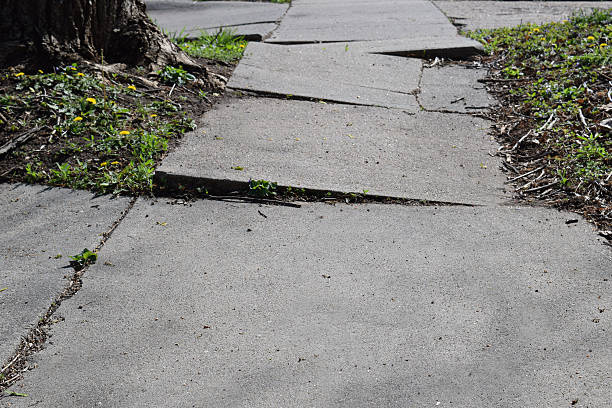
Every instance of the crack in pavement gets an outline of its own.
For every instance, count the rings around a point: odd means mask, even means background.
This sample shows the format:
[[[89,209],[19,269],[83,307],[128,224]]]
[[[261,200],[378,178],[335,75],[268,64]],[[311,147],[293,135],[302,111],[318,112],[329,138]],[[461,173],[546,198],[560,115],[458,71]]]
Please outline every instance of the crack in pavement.
[[[247,88],[233,87],[228,87],[228,89],[240,92],[246,95],[249,95],[260,98],[266,98],[288,100],[295,100],[313,102],[320,102],[331,103],[340,105],[357,106],[375,107],[387,109],[394,109],[410,115],[414,115],[416,114],[401,108],[368,103],[358,103],[326,98],[303,96],[305,95],[286,94],[269,91],[255,90]],[[410,95],[416,97],[415,91],[411,92],[388,91],[391,93],[402,95]],[[385,89],[361,86],[359,87],[387,91],[386,89]]]
[[[53,324],[61,321],[61,317],[54,319],[55,313],[63,301],[70,298],[80,290],[82,286],[82,277],[89,269],[90,265],[86,265],[83,269],[74,272],[67,287],[58,295],[48,308],[44,315],[40,318],[35,327],[31,328],[26,335],[22,337],[20,342],[14,353],[0,369],[0,399],[8,396],[3,392],[16,382],[22,378],[24,373],[32,369],[28,365],[28,357],[43,349],[46,342],[49,337],[49,330]],[[102,238],[95,248],[93,252],[98,253],[104,246],[115,230],[125,218],[136,203],[138,197],[134,197],[130,201],[119,217],[106,232],[102,233]]]
[[[289,5],[285,11],[274,23],[277,26],[274,29],[269,32],[263,37],[261,41],[265,41],[273,35],[275,31],[277,31],[283,19],[287,14],[291,8],[292,7],[292,3],[290,0]]]

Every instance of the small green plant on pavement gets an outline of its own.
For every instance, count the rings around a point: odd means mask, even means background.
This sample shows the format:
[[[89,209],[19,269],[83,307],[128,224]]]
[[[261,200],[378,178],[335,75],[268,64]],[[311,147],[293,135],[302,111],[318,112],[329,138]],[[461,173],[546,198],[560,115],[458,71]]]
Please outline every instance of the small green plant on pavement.
[[[76,255],[70,256],[71,260],[70,263],[73,268],[78,271],[82,269],[87,265],[94,264],[97,260],[97,254],[85,248],[82,252]]]
[[[269,197],[277,195],[276,188],[277,190],[277,182],[272,182],[265,180],[249,180],[249,194],[258,197]]]

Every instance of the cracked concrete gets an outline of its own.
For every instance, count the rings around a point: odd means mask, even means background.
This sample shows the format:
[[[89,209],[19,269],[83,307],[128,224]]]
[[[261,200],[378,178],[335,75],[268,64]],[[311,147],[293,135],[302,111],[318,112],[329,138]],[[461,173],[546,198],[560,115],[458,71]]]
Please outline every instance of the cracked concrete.
[[[359,192],[405,198],[472,204],[484,204],[503,201],[503,177],[495,164],[497,160],[486,154],[495,151],[497,146],[488,135],[489,122],[470,116],[420,112],[412,115],[389,109],[262,98],[232,99],[207,113],[199,124],[199,129],[186,135],[184,142],[166,158],[157,171],[159,178],[187,176],[193,178],[202,177],[246,183],[250,179],[276,180],[280,185],[338,191]]]
[[[110,200],[106,197],[97,197],[85,192],[71,192],[65,189],[18,185],[0,184],[0,210],[4,215],[5,223],[0,241],[0,289],[6,288],[0,294],[0,308],[2,312],[0,320],[0,364],[6,362],[13,354],[21,339],[46,311],[50,304],[69,282],[66,278],[72,276],[72,268],[66,268],[70,260],[69,256],[79,253],[86,247],[93,250],[101,239],[100,234],[106,231],[128,204],[128,200],[124,198]]]
[[[576,398],[585,406],[605,406],[609,398],[607,383],[612,349],[609,313],[600,313],[598,308],[610,309],[610,250],[600,244],[585,221],[566,226],[567,215],[553,210],[513,207],[458,208],[306,204],[300,209],[202,201],[185,206],[140,200],[103,250],[100,261],[85,275],[83,288],[57,311],[66,319],[53,327],[53,342],[32,360],[37,366],[14,391],[28,393],[28,399],[14,399],[13,407],[104,406],[326,407],[405,406],[464,406],[476,407],[533,406],[567,406]]]
[[[202,2],[186,1],[148,0],[147,5],[147,12],[151,19],[167,32],[193,37],[198,36],[202,31],[215,32],[222,28],[232,29],[236,35],[241,35],[253,40],[261,40],[274,30],[277,26],[277,22],[283,15],[288,8],[288,4],[282,4],[262,2],[225,1],[210,1]]]
[[[605,406],[609,398],[612,256],[586,222],[575,215],[547,209],[515,206],[508,202],[497,160],[489,155],[497,147],[487,134],[489,122],[471,115],[472,108],[491,104],[478,80],[482,72],[453,65],[426,69],[420,57],[455,52],[464,55],[480,52],[475,42],[457,36],[455,30],[429,2],[296,0],[270,42],[344,41],[339,43],[293,46],[251,43],[229,86],[278,97],[232,98],[208,113],[158,170],[157,177],[191,178],[241,186],[250,178],[265,178],[286,185],[433,200],[477,206],[416,206],[303,203],[300,208],[226,202],[139,199],[101,251],[99,261],[82,276],[83,287],[56,309],[46,307],[60,289],[57,280],[11,268],[7,278],[37,291],[6,298],[20,320],[8,324],[11,339],[35,323],[36,315],[18,310],[22,296],[35,296],[32,309],[52,312],[51,339],[44,350],[20,362],[33,368],[10,391],[27,393],[29,397],[0,399],[2,407],[118,406],[321,407],[402,406]],[[7,248],[18,242],[34,247],[57,227],[71,231],[64,244],[72,248],[94,239],[90,233],[101,228],[78,226],[91,220],[82,194],[56,189],[19,204],[5,203],[10,225]],[[152,12],[174,9],[176,21],[215,3],[149,2]],[[262,20],[248,12],[232,23],[224,17],[211,26],[257,26]],[[100,214],[118,214],[117,202],[98,197]],[[56,264],[39,254],[31,260],[36,272]],[[7,252],[4,262],[22,265],[30,260]],[[269,5],[234,3],[242,10],[262,10]],[[20,208],[35,207],[22,226]],[[405,25],[410,6],[419,19]],[[316,101],[283,99],[286,94]],[[9,186],[0,193],[11,198]],[[46,242],[48,252],[60,251]]]

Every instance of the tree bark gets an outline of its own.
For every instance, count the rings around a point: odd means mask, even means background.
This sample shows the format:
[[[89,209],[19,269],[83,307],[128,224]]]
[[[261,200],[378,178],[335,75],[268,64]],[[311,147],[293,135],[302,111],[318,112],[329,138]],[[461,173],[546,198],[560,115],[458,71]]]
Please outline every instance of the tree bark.
[[[165,36],[161,32],[149,19],[145,12],[145,4],[140,0],[0,0],[0,64],[6,65],[26,61],[42,65],[51,64],[68,59],[84,59],[95,62],[124,63],[134,66],[139,65],[155,69],[167,64],[182,65],[193,68],[197,65]]]

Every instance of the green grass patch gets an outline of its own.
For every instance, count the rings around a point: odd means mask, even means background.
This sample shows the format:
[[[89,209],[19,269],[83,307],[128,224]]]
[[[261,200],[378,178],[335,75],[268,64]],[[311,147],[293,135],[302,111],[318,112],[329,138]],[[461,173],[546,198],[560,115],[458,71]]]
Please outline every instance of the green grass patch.
[[[180,35],[173,38],[173,41],[183,50],[192,57],[200,57],[218,61],[229,62],[239,60],[243,55],[247,42],[242,36],[235,36],[233,31],[224,29],[219,31],[215,34],[210,34],[206,32],[202,32],[198,39],[190,40]]]
[[[152,178],[155,164],[168,149],[169,141],[194,128],[194,122],[184,114],[179,103],[157,96],[151,96],[128,81],[130,77],[117,74],[103,76],[98,72],[86,72],[73,64],[48,73],[5,72],[0,79],[0,135],[2,143],[34,129],[35,136],[28,144],[12,150],[4,159],[14,167],[2,173],[11,179],[93,191],[99,193],[148,193],[153,189]]]
[[[523,25],[516,27],[468,32],[468,36],[480,41],[492,56],[489,60],[491,68],[489,82],[502,99],[502,110],[493,113],[498,118],[500,135],[507,145],[502,155],[522,173],[544,165],[544,176],[537,172],[531,177],[522,178],[519,191],[533,195],[561,198],[563,192],[573,196],[583,196],[595,205],[609,207],[612,196],[612,143],[610,114],[612,110],[612,72],[610,65],[612,42],[612,9],[578,14],[563,22],[540,25]]]

